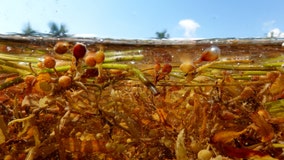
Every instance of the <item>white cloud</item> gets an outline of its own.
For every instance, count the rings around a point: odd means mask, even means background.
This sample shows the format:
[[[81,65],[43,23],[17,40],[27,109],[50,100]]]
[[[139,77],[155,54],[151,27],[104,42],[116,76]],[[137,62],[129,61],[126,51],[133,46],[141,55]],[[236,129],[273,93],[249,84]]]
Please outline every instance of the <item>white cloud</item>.
[[[271,21],[267,21],[262,24],[262,29],[268,31],[266,30],[270,30],[273,29],[276,23],[276,21],[274,20],[269,20]]]
[[[192,38],[194,35],[194,34],[196,31],[200,26],[198,23],[193,20],[189,19],[183,19],[185,20],[181,20],[180,19],[179,24],[185,31],[184,36]]]
[[[271,37],[276,38],[284,38],[284,34],[279,28],[275,28],[271,30],[267,33],[267,37],[273,38]]]

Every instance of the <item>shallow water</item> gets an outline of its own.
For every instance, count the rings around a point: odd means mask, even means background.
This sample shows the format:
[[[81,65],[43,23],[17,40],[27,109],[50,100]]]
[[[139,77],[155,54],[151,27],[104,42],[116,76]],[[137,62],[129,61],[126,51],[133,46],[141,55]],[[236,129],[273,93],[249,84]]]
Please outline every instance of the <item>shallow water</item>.
[[[0,158],[13,159],[144,159],[197,159],[205,153],[212,158],[225,157],[229,159],[262,157],[283,159],[284,126],[283,107],[284,90],[283,75],[284,54],[283,39],[213,39],[191,40],[140,40],[72,38],[28,37],[1,35],[0,40],[0,146]],[[74,46],[78,43],[85,45],[87,50],[95,53],[102,52],[105,57],[103,63],[92,66],[87,66],[86,57],[91,55],[88,51],[83,58],[74,58]],[[68,51],[64,54],[55,53],[54,47],[59,42],[68,42]],[[53,58],[56,66],[50,67],[45,63],[46,57]],[[221,53],[205,52],[213,46],[219,48]],[[70,79],[70,83],[61,83],[62,77]]]

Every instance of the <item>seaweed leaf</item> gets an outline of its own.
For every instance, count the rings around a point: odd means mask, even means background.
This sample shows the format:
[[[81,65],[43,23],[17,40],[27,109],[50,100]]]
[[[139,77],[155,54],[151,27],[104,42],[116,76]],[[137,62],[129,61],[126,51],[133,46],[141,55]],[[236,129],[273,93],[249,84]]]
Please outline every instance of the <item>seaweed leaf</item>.
[[[232,141],[236,138],[238,137],[246,131],[246,129],[243,130],[238,132],[236,131],[227,130],[221,131],[220,131],[214,134],[214,136],[212,138],[212,142],[219,143],[224,143],[222,144],[228,143]]]
[[[284,74],[280,74],[272,84],[270,88],[270,92],[274,95],[275,95],[279,93],[284,90]]]
[[[258,133],[259,133],[261,137],[261,141],[263,142],[267,142],[271,140],[274,136],[274,130],[271,125],[271,124],[268,123],[263,116],[262,116],[257,113],[254,113],[250,115],[250,117],[254,123],[257,127]]]
[[[176,156],[177,160],[185,160],[190,159],[187,156],[186,150],[184,142],[185,137],[184,136],[184,129],[182,129],[179,133],[177,137],[175,149]]]

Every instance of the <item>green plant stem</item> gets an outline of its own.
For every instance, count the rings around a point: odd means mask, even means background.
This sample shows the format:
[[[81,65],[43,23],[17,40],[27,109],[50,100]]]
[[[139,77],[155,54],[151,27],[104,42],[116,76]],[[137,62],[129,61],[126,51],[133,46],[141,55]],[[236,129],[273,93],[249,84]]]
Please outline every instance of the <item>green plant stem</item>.
[[[153,83],[148,80],[140,70],[136,68],[132,68],[132,70],[144,85],[151,91],[154,96],[155,94],[155,96],[159,94],[159,92]]]
[[[175,86],[190,87],[194,87],[211,86],[245,86],[261,84],[269,83],[271,81],[262,80],[264,81],[248,81],[227,83],[223,82],[225,83],[218,83],[210,81],[211,82],[199,83],[196,82],[192,83],[186,83],[188,82],[180,83],[166,83],[162,82],[157,84],[159,86]]]
[[[9,81],[5,82],[0,85],[0,90],[2,90],[9,87],[22,82],[24,81],[21,77],[17,77]]]
[[[248,75],[241,75],[231,74],[232,78],[236,80],[251,80],[252,78],[252,76]],[[222,79],[225,77],[221,75],[206,74],[201,74],[204,76],[205,76],[216,79]]]
[[[31,71],[29,67],[25,65],[21,65],[21,64],[8,61],[5,61],[0,59],[0,64],[3,65],[11,67],[20,69],[28,71]]]
[[[7,66],[3,65],[0,65],[0,70],[2,70],[6,72],[13,73],[19,73],[21,75],[26,75],[31,74],[31,72],[21,69]]]
[[[140,49],[134,49],[136,50],[132,50],[120,51],[106,51],[104,52],[105,56],[109,57],[110,56],[115,56],[120,55],[131,54],[136,55],[141,53],[143,51]]]
[[[12,61],[27,62],[35,63],[39,62],[39,59],[35,57],[30,57],[15,55],[9,55],[1,53],[0,54],[0,59],[8,61]]]
[[[121,64],[107,63],[103,63],[102,66],[104,69],[116,69],[127,70],[131,69],[131,66],[126,64]]]
[[[198,72],[200,72],[208,68],[211,68],[211,66],[219,64],[231,64],[246,63],[251,63],[254,61],[250,60],[225,60],[223,61],[216,61],[210,62],[204,65],[202,65],[195,70]]]
[[[263,63],[263,66],[266,67],[280,67],[284,65],[284,62],[275,62],[273,63]]]
[[[184,79],[183,78],[185,77],[185,73],[181,72],[176,72],[172,71],[169,75],[173,77],[180,78]]]
[[[264,59],[263,63],[268,63],[281,62],[281,60],[283,64],[284,62],[283,63],[284,59],[284,55],[280,55],[280,56],[270,58]]]
[[[267,71],[276,70],[276,68],[274,67],[266,67],[259,65],[241,65],[233,64],[231,65],[211,65],[210,68],[216,69],[231,70],[246,71]]]
[[[57,54],[54,54],[54,58],[58,60],[72,61],[72,55],[70,54],[65,54],[61,55]]]
[[[241,72],[235,72],[234,74],[234,72],[230,74],[233,78],[236,77],[240,77],[238,78],[245,77],[250,77],[256,75],[254,76],[261,75],[265,75],[269,72],[267,71],[243,71]],[[210,72],[205,72],[199,75],[201,75],[208,76],[213,78],[220,77],[224,77],[224,75],[220,73],[221,74],[218,74]],[[248,78],[243,78],[246,79]]]
[[[284,104],[284,99],[280,99],[280,100],[269,102],[267,102],[263,105],[265,105],[268,112],[272,115],[276,117],[281,116],[279,117],[284,117],[284,106],[283,108]]]
[[[269,72],[267,71],[243,71],[242,74],[245,75],[265,75]]]
[[[138,69],[132,66],[125,64],[111,64],[105,63],[101,65],[103,66],[102,67],[106,69],[119,69],[132,71],[145,86],[151,91],[153,95],[158,95],[159,93],[159,92],[153,83],[148,80],[142,72]]]
[[[126,64],[119,64],[107,63],[103,63],[102,66],[102,68],[107,69],[116,69],[132,71],[135,75],[142,83],[148,87],[154,95],[158,95],[159,93],[154,84],[148,80],[142,72],[138,69],[130,65]],[[62,72],[66,71],[70,69],[70,66],[59,66],[61,67],[56,67],[56,69],[58,72]],[[52,69],[45,69],[40,72],[41,73],[47,72],[51,73],[55,71]]]
[[[144,56],[142,55],[120,55],[122,56],[117,56],[107,57],[105,58],[104,63],[118,62],[123,61],[138,61],[143,60]]]

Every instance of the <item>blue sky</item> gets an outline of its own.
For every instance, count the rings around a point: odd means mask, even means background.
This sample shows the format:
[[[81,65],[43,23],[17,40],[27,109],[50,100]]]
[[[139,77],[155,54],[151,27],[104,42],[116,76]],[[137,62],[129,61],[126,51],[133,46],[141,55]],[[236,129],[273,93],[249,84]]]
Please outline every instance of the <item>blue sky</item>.
[[[239,38],[256,37],[264,37],[271,31],[275,32],[280,37],[284,36],[284,8],[284,0],[71,0],[0,0],[1,4],[0,15],[0,33],[15,32],[22,32],[25,25],[29,22],[32,28],[39,32],[48,33],[49,31],[48,23],[52,21],[58,24],[65,24],[69,30],[69,34],[92,34],[98,37],[109,38],[145,39],[155,37],[158,30],[160,32],[166,29],[171,38],[222,38],[235,37]]]

